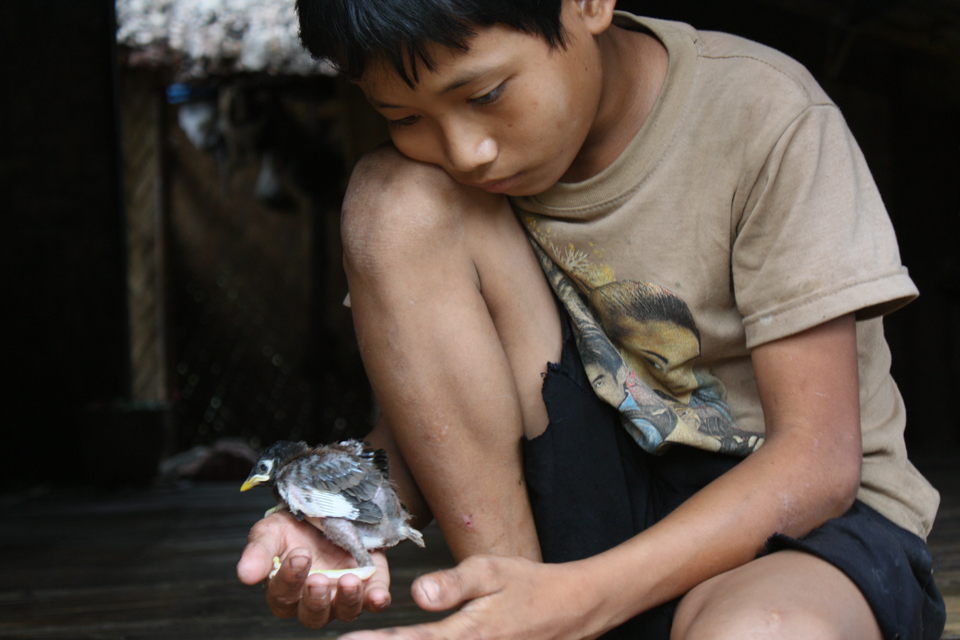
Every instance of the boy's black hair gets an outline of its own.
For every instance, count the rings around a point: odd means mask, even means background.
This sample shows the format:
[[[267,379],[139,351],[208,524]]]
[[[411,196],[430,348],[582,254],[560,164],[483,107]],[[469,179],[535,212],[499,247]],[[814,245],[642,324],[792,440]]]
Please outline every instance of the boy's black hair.
[[[502,24],[544,38],[551,47],[564,47],[564,36],[560,18],[562,0],[295,0],[299,17],[301,42],[316,59],[328,59],[340,71],[352,79],[359,79],[371,61],[382,61],[392,66],[408,85],[413,86],[418,80],[418,64],[422,64],[429,70],[435,70],[434,62],[428,54],[427,47],[432,42],[459,51],[467,51],[469,39],[476,34],[475,28]]]

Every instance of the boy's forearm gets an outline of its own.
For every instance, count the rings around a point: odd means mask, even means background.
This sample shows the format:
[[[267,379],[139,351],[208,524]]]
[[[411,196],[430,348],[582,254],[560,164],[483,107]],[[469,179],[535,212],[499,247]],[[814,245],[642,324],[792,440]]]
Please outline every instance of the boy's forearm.
[[[795,536],[803,535],[832,517],[842,514],[851,502],[848,491],[809,473],[810,467],[820,462],[788,445],[779,447],[775,439],[732,470],[692,497],[661,522],[614,549],[584,561],[585,573],[595,585],[602,616],[618,624],[643,611],[682,595],[705,580],[753,560],[773,533],[779,532]]]
[[[842,318],[754,352],[757,379],[763,400],[768,437],[763,447],[688,500],[660,523],[612,550],[583,562],[585,574],[596,588],[599,615],[617,624],[636,614],[681,595],[708,579],[753,560],[772,534],[777,532],[796,537],[806,534],[829,519],[840,515],[851,506],[858,488],[861,459],[855,328],[852,317]]]

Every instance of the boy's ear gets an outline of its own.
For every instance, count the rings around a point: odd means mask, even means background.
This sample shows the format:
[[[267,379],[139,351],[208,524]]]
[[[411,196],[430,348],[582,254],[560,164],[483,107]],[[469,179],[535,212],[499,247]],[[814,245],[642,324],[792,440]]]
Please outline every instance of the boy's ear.
[[[612,21],[613,13],[616,4],[616,0],[574,0],[579,11],[580,17],[592,35],[598,35],[608,29]]]

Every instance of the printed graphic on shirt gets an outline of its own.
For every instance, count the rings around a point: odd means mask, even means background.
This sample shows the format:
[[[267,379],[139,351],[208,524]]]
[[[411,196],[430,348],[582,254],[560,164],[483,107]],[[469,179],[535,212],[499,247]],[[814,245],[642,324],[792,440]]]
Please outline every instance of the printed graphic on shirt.
[[[616,280],[613,268],[593,262],[588,254],[570,244],[560,249],[552,240],[549,228],[542,228],[536,218],[528,217],[524,222],[548,280],[573,321],[578,349],[586,372],[598,396],[619,410],[623,425],[642,448],[652,453],[661,453],[673,442],[713,451],[745,456],[763,444],[763,436],[735,428],[727,405],[725,389],[719,380],[707,372],[694,366],[701,353],[700,334],[689,308],[682,299],[658,285],[628,280]],[[603,257],[599,250],[591,248],[596,256]]]

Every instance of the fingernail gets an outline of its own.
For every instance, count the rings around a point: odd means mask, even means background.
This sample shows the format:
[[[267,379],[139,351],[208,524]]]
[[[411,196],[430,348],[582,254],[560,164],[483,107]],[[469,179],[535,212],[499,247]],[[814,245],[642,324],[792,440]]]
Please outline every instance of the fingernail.
[[[307,591],[308,589],[308,596],[313,599],[315,599],[323,603],[328,599],[329,593],[328,589],[319,587],[315,585],[309,585]]]
[[[291,568],[296,572],[298,578],[302,577],[301,574],[306,571],[309,565],[309,559],[302,557],[296,557],[291,559],[290,564]]]
[[[430,602],[435,603],[439,601],[440,595],[440,590],[439,585],[434,579],[425,579],[421,584],[421,589],[424,595]]]

